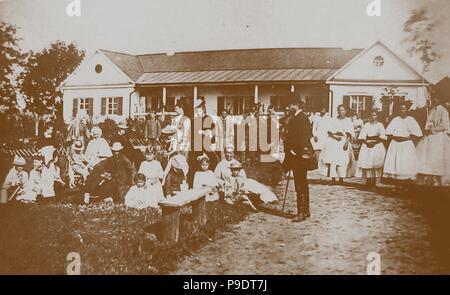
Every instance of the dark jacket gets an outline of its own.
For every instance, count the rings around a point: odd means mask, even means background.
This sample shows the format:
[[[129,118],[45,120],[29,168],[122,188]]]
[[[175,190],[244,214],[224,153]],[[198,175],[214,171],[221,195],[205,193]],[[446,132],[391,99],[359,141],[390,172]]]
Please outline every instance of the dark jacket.
[[[306,165],[304,159],[302,159],[302,155],[307,151],[313,150],[310,140],[312,136],[312,129],[311,124],[307,116],[303,112],[299,112],[296,116],[291,117],[288,121],[286,130],[286,134],[284,142],[285,158],[283,165],[287,171],[291,170],[293,165]],[[294,155],[290,152],[292,151],[296,154]]]

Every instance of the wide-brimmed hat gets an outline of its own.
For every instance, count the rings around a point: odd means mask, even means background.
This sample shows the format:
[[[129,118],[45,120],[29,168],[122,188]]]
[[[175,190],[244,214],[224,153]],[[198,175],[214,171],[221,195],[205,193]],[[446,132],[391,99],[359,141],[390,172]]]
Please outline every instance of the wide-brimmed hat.
[[[128,127],[125,122],[121,122],[120,124],[119,122],[118,128],[121,129],[128,129]]]
[[[195,103],[194,108],[202,108],[206,106],[206,102],[204,98],[197,98],[196,102]]]
[[[189,169],[189,165],[186,159],[187,158],[180,154],[179,155],[175,155],[175,156],[171,158],[171,163],[173,168],[182,170],[185,176],[186,175],[187,175]]]
[[[26,160],[22,157],[16,155],[14,158],[13,163],[13,165],[20,166],[25,166],[26,164]]]
[[[79,140],[75,140],[77,141],[74,141],[72,145],[72,149],[75,151],[82,151],[83,149],[83,143]]]
[[[102,134],[102,129],[99,127],[96,126],[91,129],[91,133],[92,135],[96,135],[101,136]]]
[[[230,162],[229,167],[232,170],[236,170],[241,169],[243,168],[242,164],[238,161],[236,160],[234,160]]]
[[[208,156],[204,153],[203,154],[197,157],[196,160],[201,163],[202,162],[204,161],[208,161],[209,163],[210,160]]]
[[[161,130],[162,133],[168,135],[173,134],[177,132],[177,128],[175,126],[171,125],[167,125],[166,127]]]
[[[235,150],[235,149],[234,145],[230,144],[229,144],[225,147],[225,151],[229,151],[234,152]]]
[[[124,148],[123,147],[121,143],[119,142],[114,142],[111,148],[111,150],[115,152],[120,151]]]

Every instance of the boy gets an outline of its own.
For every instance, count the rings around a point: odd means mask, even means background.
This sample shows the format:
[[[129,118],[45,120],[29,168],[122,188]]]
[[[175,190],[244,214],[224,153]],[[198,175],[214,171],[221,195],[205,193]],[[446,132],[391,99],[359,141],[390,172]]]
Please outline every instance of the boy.
[[[28,180],[28,173],[24,169],[25,164],[26,166],[26,161],[23,157],[15,156],[13,163],[13,167],[11,169],[8,173],[3,184],[2,189],[2,195],[4,194],[8,197],[10,196],[23,194],[24,187]],[[5,204],[8,200],[2,200]]]

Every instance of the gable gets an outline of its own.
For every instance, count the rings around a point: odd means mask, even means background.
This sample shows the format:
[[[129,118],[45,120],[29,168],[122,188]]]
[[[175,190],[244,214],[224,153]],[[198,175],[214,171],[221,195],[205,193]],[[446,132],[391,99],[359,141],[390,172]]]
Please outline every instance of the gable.
[[[348,63],[329,79],[329,81],[356,81],[379,82],[383,81],[400,82],[422,82],[422,77],[418,73],[399,57],[379,41]]]
[[[125,84],[131,84],[134,82],[101,52],[97,51],[92,57],[81,64],[68,78],[62,85],[62,87],[79,86],[122,85]],[[101,71],[97,72],[97,68],[100,64],[101,68]]]

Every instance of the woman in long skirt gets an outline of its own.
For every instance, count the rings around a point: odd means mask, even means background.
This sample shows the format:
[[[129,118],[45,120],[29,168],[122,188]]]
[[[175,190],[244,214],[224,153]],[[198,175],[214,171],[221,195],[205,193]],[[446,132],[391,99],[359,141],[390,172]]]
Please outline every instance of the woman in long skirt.
[[[417,148],[419,159],[419,167],[418,171],[417,182],[420,185],[435,186],[450,186],[450,161],[449,114],[447,110],[443,107],[440,99],[434,96],[431,101],[431,108],[425,128],[425,135],[419,143],[418,142]]]
[[[328,136],[325,143],[320,159],[320,173],[325,176],[331,177],[334,183],[337,177],[342,184],[344,178],[353,176],[356,165],[352,147],[351,141],[355,136],[354,129],[350,118],[346,118],[346,111],[345,106],[341,105],[337,108],[339,117],[328,120],[327,132]]]
[[[358,140],[362,142],[358,160],[358,167],[357,176],[366,179],[367,186],[372,187],[376,186],[376,179],[381,177],[382,175],[384,161],[386,154],[386,150],[383,143],[387,138],[385,129],[382,123],[378,122],[378,116],[377,111],[373,110],[371,113],[370,121],[364,124],[359,134]]]
[[[423,136],[419,125],[415,119],[408,115],[407,105],[403,104],[400,107],[400,115],[394,118],[387,127],[386,134],[391,141],[390,142],[386,156],[384,166],[384,177],[399,186],[412,180],[415,180],[419,165],[419,161],[414,141]]]

